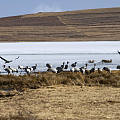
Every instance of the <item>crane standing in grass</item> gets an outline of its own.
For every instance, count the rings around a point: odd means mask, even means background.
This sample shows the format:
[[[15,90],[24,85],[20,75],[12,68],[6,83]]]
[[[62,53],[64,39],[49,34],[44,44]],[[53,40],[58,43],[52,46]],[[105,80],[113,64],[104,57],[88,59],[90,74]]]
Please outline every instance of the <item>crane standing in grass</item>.
[[[69,62],[67,60],[67,63],[64,68],[65,69],[67,70],[69,66]]]
[[[12,73],[12,71],[8,66],[7,68],[4,64],[3,67],[3,68],[8,74],[8,75]]]
[[[32,66],[34,73],[37,67],[37,64],[33,65],[35,66]]]
[[[30,74],[33,70],[33,68],[31,67],[26,66],[24,69],[24,71],[28,74]]]
[[[110,73],[110,69],[107,67],[103,67],[103,70],[108,72],[109,73]]]
[[[52,68],[52,65],[48,63],[46,65],[47,69],[48,67],[47,71],[50,72],[57,73],[57,70],[54,68]]]
[[[63,71],[65,66],[65,62],[63,62],[63,64],[59,67],[56,68],[58,74],[59,73]]]
[[[14,68],[11,68],[9,65],[8,68],[12,70],[12,73],[16,72],[17,73],[18,73],[18,69]]]

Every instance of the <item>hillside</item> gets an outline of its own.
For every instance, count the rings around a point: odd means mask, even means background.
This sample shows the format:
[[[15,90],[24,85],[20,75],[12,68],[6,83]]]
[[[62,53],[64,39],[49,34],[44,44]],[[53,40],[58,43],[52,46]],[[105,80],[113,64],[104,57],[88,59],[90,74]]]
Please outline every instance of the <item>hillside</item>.
[[[85,10],[75,11],[61,12],[57,12],[39,13],[26,15],[16,16],[10,17],[0,18],[0,41],[2,42],[6,42],[6,41],[10,42],[15,41],[93,41],[116,40],[114,41],[120,40],[120,8],[105,8],[101,9],[97,9]]]

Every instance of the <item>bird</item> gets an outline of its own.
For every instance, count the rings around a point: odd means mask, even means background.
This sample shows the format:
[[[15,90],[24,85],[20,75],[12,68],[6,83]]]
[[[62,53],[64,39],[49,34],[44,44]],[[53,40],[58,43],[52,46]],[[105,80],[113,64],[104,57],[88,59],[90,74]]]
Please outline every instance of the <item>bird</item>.
[[[85,67],[87,70],[88,65],[86,62]]]
[[[99,69],[101,68],[98,68],[98,73],[99,73],[103,72]]]
[[[107,67],[103,67],[103,71],[104,70],[110,73],[110,69]]]
[[[85,74],[87,75],[91,72],[88,70],[87,69],[88,64],[86,62],[85,66],[84,70],[85,68]]]
[[[57,70],[54,68],[52,68],[52,65],[48,63],[46,65],[47,69],[48,67],[47,72],[50,72],[57,73]]]
[[[7,60],[1,56],[0,57],[1,59],[5,61],[5,65],[7,63],[14,62],[11,60]]]
[[[37,64],[33,65],[35,66],[32,66],[34,73],[37,67]]]
[[[5,65],[3,65],[3,69],[8,73],[8,75],[12,73],[12,70],[8,67],[7,69]]]
[[[76,67],[77,63],[76,61],[75,63],[71,64],[72,69],[71,67],[70,71],[73,72],[80,72],[80,68],[78,68]]]
[[[77,63],[76,61],[75,63],[71,64],[71,67],[76,67]]]
[[[15,61],[17,58],[18,60],[20,56],[19,55],[16,59],[15,57]]]
[[[85,74],[88,75],[89,75],[90,71],[85,68]]]
[[[95,72],[95,68],[96,64],[94,64],[94,66],[91,70],[90,68],[90,73],[91,73]]]
[[[58,74],[59,73],[63,71],[65,66],[65,62],[63,62],[63,64],[59,67],[56,68]]]
[[[75,67],[74,68],[74,72],[80,72],[80,69]]]
[[[23,72],[25,67],[21,65],[18,65],[18,69],[22,70],[20,72],[20,74]]]
[[[46,67],[51,68],[52,68],[52,65],[48,63],[47,62]]]
[[[115,68],[120,69],[120,65],[116,65],[118,66]]]
[[[9,65],[8,68],[12,70],[12,74],[14,72],[18,73],[18,69],[14,68],[11,68]]]
[[[62,67],[58,67],[56,68],[57,72],[58,73],[59,73],[63,71],[63,68]]]
[[[67,63],[64,68],[64,69],[68,69],[69,65],[68,67],[69,62],[67,60]]]
[[[84,73],[83,68],[82,66],[81,68],[79,68],[81,73],[83,74]]]
[[[4,59],[5,64],[8,63],[13,62],[13,60],[8,60],[4,58],[1,56],[0,57],[3,61]],[[19,55],[16,59],[15,57],[15,60],[19,58]]]
[[[30,74],[33,70],[34,69],[27,66],[24,68],[24,71],[28,74]]]
[[[61,68],[64,68],[65,66],[65,62],[63,62],[63,65],[62,63]]]
[[[118,54],[120,54],[120,51],[118,49]]]
[[[23,69],[26,67],[19,65],[18,65],[18,69],[24,70]]]
[[[47,72],[50,72],[57,73],[57,70],[54,68],[48,68]]]

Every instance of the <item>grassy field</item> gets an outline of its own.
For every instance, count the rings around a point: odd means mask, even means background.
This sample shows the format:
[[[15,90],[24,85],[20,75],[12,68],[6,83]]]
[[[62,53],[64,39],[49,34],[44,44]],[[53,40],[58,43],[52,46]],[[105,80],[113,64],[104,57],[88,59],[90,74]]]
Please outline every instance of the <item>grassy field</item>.
[[[89,120],[119,120],[120,118],[120,88],[110,87],[100,87],[96,86],[92,87],[85,86],[82,88],[79,86],[71,86],[55,85],[53,86],[45,87],[37,89],[29,89],[16,96],[4,98],[0,98],[0,108],[1,106],[0,113],[0,120],[52,120],[84,120],[82,119]]]
[[[83,75],[80,73],[65,72],[57,74],[51,73],[41,73],[34,75],[15,76],[11,75],[0,75],[0,107],[3,109],[0,109],[0,120],[6,120],[10,119],[15,120],[84,120],[82,119],[89,120],[91,119],[96,120],[102,120],[100,119],[108,120],[108,119],[112,120],[116,120],[120,119],[120,71],[112,71],[110,74],[104,71],[99,73],[97,72],[87,75]]]
[[[45,13],[40,13],[25,15],[9,17],[4,18],[0,18],[0,41],[3,42],[24,41],[109,41],[113,40],[116,41],[120,40],[120,12],[120,8],[105,8],[103,9],[83,10],[74,11],[62,12],[54,13],[56,12],[49,13],[51,12]]]

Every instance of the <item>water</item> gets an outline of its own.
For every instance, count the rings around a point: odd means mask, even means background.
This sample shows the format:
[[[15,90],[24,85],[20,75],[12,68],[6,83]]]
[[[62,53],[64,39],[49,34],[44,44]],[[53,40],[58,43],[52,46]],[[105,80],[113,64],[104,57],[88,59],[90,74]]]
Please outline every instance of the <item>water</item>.
[[[101,42],[27,42],[7,43],[0,43],[0,56],[1,56],[9,60],[13,60],[15,61],[11,62],[13,63],[6,64],[16,68],[19,65],[27,66],[31,66],[37,64],[38,64],[38,70],[41,71],[45,71],[46,69],[46,63],[50,63],[54,66],[53,67],[59,66],[61,65],[63,61],[70,61],[71,65],[74,61],[78,62],[77,66],[79,67],[84,66],[85,62],[86,64],[88,60],[95,60],[95,63],[97,63],[97,67],[104,68],[102,67],[106,66],[112,69],[116,69],[116,67],[119,63],[120,65],[120,56],[117,52],[117,50],[120,50],[120,41],[110,41],[112,42],[103,41]],[[101,64],[101,62],[99,62],[103,59],[111,59],[114,61],[111,63]],[[2,67],[4,63],[4,61],[0,59],[0,68],[2,72],[3,70],[3,68]],[[88,68],[89,70],[92,66],[93,68],[93,64],[89,64]],[[20,56],[20,57],[18,60],[14,60],[17,57]]]

